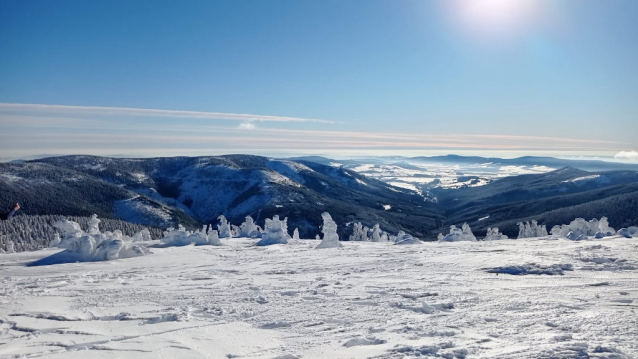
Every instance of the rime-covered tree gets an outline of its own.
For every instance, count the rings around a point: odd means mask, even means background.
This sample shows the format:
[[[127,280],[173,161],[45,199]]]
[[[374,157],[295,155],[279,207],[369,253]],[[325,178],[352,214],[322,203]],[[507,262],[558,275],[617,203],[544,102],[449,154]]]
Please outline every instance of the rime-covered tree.
[[[323,223],[322,228],[322,232],[324,235],[323,239],[320,243],[315,249],[332,248],[339,248],[343,246],[339,241],[339,237],[337,233],[337,225],[327,211],[322,214]]]

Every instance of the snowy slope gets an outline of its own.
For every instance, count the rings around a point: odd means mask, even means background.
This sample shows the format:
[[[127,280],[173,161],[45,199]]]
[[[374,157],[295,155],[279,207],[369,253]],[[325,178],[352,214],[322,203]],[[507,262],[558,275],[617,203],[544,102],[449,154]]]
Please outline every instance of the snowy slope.
[[[635,312],[638,301],[638,242],[634,239],[613,238],[582,241],[535,239],[394,246],[388,243],[343,242],[345,248],[313,250],[319,241],[305,240],[267,247],[254,247],[255,240],[240,239],[222,240],[224,246],[154,248],[149,256],[106,262],[64,264],[45,267],[27,267],[23,265],[56,252],[49,250],[0,256],[0,357],[97,358],[344,358],[634,358],[638,356],[638,329]]]

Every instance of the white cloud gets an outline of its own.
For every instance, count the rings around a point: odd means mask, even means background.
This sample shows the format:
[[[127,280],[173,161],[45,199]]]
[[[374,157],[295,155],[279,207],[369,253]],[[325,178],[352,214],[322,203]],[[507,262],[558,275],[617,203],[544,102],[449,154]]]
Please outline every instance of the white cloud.
[[[160,117],[169,117],[219,120],[254,121],[287,122],[333,123],[337,123],[329,120],[277,116],[242,114],[211,112],[171,110],[132,108],[112,107],[76,106],[33,104],[24,104],[0,103],[0,111],[29,112],[43,112],[49,114],[88,115],[106,115]]]
[[[239,124],[238,128],[240,129],[249,130],[253,130],[256,128],[256,124],[253,122],[244,122],[240,124]]]
[[[621,151],[617,153],[614,157],[619,160],[630,161],[638,161],[638,152],[633,150],[631,151]]]

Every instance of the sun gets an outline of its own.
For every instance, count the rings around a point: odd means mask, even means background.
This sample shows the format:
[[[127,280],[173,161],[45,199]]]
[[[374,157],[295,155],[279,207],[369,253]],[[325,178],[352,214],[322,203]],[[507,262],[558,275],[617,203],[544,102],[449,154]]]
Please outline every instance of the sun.
[[[537,13],[539,0],[456,0],[450,2],[453,12],[463,27],[473,32],[491,32],[514,31],[523,27],[530,23],[534,18]]]

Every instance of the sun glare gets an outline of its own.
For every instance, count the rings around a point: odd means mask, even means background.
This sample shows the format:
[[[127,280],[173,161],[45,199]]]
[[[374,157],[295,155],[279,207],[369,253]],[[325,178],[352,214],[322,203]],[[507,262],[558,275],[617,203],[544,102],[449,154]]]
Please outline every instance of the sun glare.
[[[538,0],[457,0],[451,2],[453,12],[463,28],[474,33],[478,32],[483,33],[488,32],[501,33],[505,32],[510,33],[522,29],[531,23],[536,15],[538,10]]]

